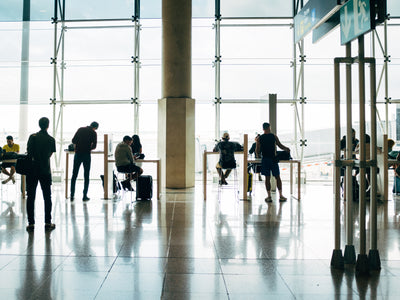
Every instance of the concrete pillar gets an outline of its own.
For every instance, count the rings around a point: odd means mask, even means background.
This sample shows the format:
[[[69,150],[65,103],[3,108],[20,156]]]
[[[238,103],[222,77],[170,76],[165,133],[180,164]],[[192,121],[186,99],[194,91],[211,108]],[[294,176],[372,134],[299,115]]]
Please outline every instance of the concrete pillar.
[[[275,134],[278,134],[277,125],[277,94],[269,94],[269,121],[271,128],[271,132]]]
[[[163,0],[162,7],[162,97],[158,104],[158,154],[161,159],[163,184],[168,188],[179,188],[194,187],[195,177],[195,102],[191,94],[191,48],[192,12],[191,1],[183,0]]]

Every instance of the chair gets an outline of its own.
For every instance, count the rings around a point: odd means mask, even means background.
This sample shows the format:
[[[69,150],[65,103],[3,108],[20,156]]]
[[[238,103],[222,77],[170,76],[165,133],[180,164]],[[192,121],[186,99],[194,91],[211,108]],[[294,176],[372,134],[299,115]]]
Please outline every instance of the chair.
[[[117,191],[115,194],[116,194],[118,198],[123,199],[125,194],[125,193],[129,192],[131,196],[131,202],[133,202],[133,194],[135,191],[131,185],[131,189],[129,189],[127,188],[125,183],[124,182],[129,179],[130,184],[132,180],[132,174],[123,172],[121,172],[117,170],[116,173],[116,178],[118,190]]]
[[[221,200],[221,196],[222,190],[227,189],[233,189],[236,200],[239,201],[239,189],[238,174],[236,166],[235,168],[222,169],[221,171],[223,172],[223,170],[228,170],[233,171],[233,185],[229,184],[229,183],[225,185],[225,184],[218,183],[218,197],[219,201]]]

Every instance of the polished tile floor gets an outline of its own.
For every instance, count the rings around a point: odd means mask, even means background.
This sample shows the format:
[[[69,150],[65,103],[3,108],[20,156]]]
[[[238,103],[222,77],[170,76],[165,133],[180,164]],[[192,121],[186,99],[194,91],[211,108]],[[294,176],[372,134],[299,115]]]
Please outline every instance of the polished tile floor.
[[[357,276],[353,266],[346,266],[344,271],[331,270],[330,263],[333,247],[333,189],[330,183],[308,183],[303,188],[302,201],[291,198],[285,203],[279,203],[274,195],[272,204],[264,202],[265,191],[261,182],[255,183],[252,201],[240,201],[231,186],[220,190],[210,182],[207,201],[203,201],[202,182],[196,182],[196,187],[183,190],[164,190],[160,200],[132,202],[128,192],[118,201],[102,200],[101,182],[93,181],[90,186],[91,201],[84,203],[78,198],[74,204],[64,199],[63,183],[53,184],[53,220],[58,226],[52,233],[45,233],[43,226],[43,201],[39,192],[36,205],[37,225],[35,233],[27,233],[25,229],[26,221],[25,200],[21,199],[17,185],[8,184],[1,187],[0,246],[0,299],[220,299],[400,299],[400,200],[393,199],[378,207],[378,241],[382,270],[366,276]],[[354,208],[355,246],[358,251],[358,213]],[[284,182],[284,191],[290,188]]]

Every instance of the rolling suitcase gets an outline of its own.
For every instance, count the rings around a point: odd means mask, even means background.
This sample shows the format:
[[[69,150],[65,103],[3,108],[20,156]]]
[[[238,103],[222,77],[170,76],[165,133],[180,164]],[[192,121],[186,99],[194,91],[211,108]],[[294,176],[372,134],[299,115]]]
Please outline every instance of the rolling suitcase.
[[[151,200],[152,196],[152,186],[153,188],[152,180],[152,176],[148,175],[142,175],[137,178],[136,183],[136,199],[145,200]]]

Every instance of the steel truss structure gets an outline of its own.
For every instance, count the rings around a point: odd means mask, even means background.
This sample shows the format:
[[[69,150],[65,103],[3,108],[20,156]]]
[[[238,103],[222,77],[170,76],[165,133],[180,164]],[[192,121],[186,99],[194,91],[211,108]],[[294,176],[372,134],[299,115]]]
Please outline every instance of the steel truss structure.
[[[54,27],[54,43],[53,56],[50,60],[53,67],[53,93],[49,103],[53,106],[53,135],[56,139],[59,151],[55,156],[57,170],[61,169],[61,150],[64,142],[63,131],[63,110],[66,105],[89,104],[132,104],[134,117],[133,127],[134,133],[139,134],[140,102],[139,84],[141,63],[140,58],[140,33],[141,29],[140,18],[140,0],[134,0],[134,13],[132,18],[122,19],[66,20],[65,16],[66,0],[54,0],[54,16],[52,20]],[[134,31],[134,52],[132,58],[134,77],[133,81],[134,93],[130,99],[99,100],[95,101],[81,100],[64,100],[64,74],[67,67],[65,60],[65,51],[64,47],[67,29],[100,28],[115,28],[117,27],[131,27]],[[278,103],[289,103],[293,105],[294,127],[294,136],[292,141],[297,157],[302,161],[304,154],[304,148],[307,142],[305,135],[305,109],[306,103],[305,88],[305,77],[304,72],[306,60],[304,40],[294,43],[294,29],[293,32],[293,59],[291,63],[293,70],[293,99],[278,99]],[[220,125],[221,105],[225,103],[266,103],[266,110],[268,100],[236,100],[222,99],[220,86],[221,78],[221,26],[290,26],[293,30],[293,23],[287,24],[241,24],[235,25],[221,24],[223,20],[220,10],[220,0],[215,0],[215,21],[214,25],[215,35],[215,58],[213,65],[215,72],[215,96],[212,102],[215,107],[215,140],[220,137]],[[377,96],[382,86],[384,87],[385,121],[380,116],[377,110],[379,122],[383,132],[387,134],[388,130],[388,104],[400,102],[400,100],[393,100],[389,97],[388,76],[388,65],[390,61],[387,43],[387,21],[385,21],[383,39],[378,34],[375,30],[372,35],[373,57],[375,56],[375,45],[378,45],[384,56],[384,63],[377,87]],[[79,26],[66,26],[72,23],[109,22],[111,21],[124,21],[134,23],[129,25]],[[293,0],[293,11],[295,15],[303,6],[303,0]],[[244,19],[242,18],[228,18],[232,19]],[[266,17],[265,19],[275,19]]]
[[[140,19],[140,0],[135,0],[134,13],[131,19],[122,19],[68,20],[65,19],[65,4],[66,0],[55,0],[54,7],[54,16],[51,21],[54,25],[54,44],[53,57],[50,59],[53,66],[53,94],[50,103],[53,107],[53,135],[58,145],[57,149],[59,149],[55,156],[56,170],[60,170],[61,166],[61,153],[64,142],[63,131],[63,110],[65,105],[90,104],[133,104],[134,117],[133,132],[138,135],[139,129],[139,112],[140,102],[139,95],[140,55],[140,32],[141,28]],[[134,89],[133,97],[129,99],[109,100],[96,101],[74,100],[64,100],[64,74],[67,67],[65,60],[65,40],[67,30],[74,29],[97,28],[120,28],[122,27],[134,28],[134,53],[131,61],[133,65],[134,79],[133,85]],[[133,25],[87,26],[67,26],[66,23],[97,22],[108,22],[111,21],[124,21],[133,23]]]

